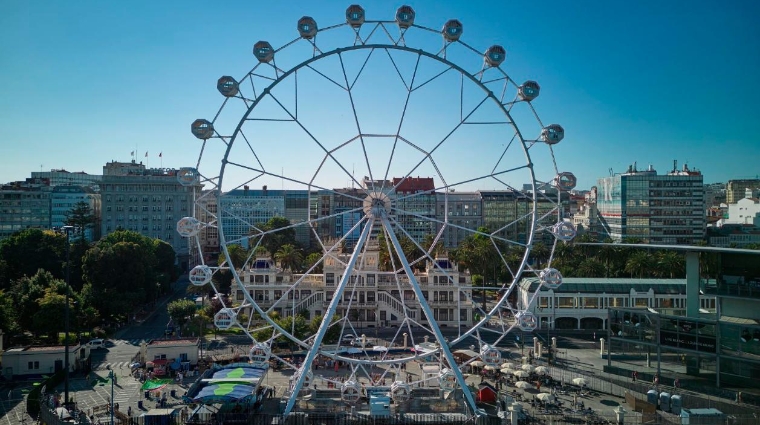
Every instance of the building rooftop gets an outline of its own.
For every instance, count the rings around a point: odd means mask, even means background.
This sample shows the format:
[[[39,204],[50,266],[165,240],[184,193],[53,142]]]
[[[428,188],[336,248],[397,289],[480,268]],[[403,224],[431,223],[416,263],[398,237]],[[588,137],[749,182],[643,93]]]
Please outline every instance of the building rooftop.
[[[56,345],[54,346],[35,346],[13,347],[5,351],[7,352],[53,352],[64,351],[65,346],[61,345]],[[80,345],[70,345],[69,348],[70,351],[76,350]]]
[[[160,346],[181,345],[185,344],[190,345],[198,345],[198,338],[178,338],[176,339],[159,339],[150,341],[147,345],[154,346]]]

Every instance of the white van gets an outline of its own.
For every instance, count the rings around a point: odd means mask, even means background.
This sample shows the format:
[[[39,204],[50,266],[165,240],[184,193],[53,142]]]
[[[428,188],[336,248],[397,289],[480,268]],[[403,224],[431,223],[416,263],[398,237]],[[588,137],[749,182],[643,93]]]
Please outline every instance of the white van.
[[[106,342],[102,339],[94,339],[88,342],[88,346],[92,349],[98,349],[105,348],[104,342]]]

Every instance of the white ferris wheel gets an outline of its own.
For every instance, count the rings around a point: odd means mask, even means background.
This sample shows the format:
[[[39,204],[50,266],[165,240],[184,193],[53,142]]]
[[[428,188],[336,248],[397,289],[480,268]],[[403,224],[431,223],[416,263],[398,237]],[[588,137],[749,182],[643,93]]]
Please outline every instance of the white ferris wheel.
[[[558,170],[553,148],[565,137],[561,125],[544,123],[533,108],[541,88],[536,81],[517,79],[508,72],[507,50],[498,45],[479,50],[463,42],[463,24],[452,18],[438,30],[416,24],[412,7],[400,6],[393,20],[370,20],[358,4],[348,7],[344,23],[322,28],[310,16],[297,20],[297,37],[278,48],[263,40],[253,46],[254,68],[239,77],[221,76],[216,87],[225,100],[213,118],[193,121],[191,131],[202,143],[197,166],[180,170],[179,181],[186,185],[204,185],[194,216],[181,219],[176,228],[201,252],[203,233],[217,232],[225,262],[208,266],[203,256],[190,274],[191,284],[215,286],[211,276],[224,270],[233,275],[232,297],[214,317],[218,328],[240,327],[251,339],[250,359],[261,362],[278,361],[294,370],[284,412],[289,414],[302,391],[317,382],[311,366],[322,359],[340,360],[349,367],[350,379],[333,382],[347,404],[356,403],[362,381],[386,386],[397,404],[409,399],[413,387],[433,384],[450,392],[467,386],[462,372],[475,362],[497,367],[508,357],[506,342],[510,331],[534,331],[538,322],[529,309],[533,299],[517,300],[512,295],[521,278],[534,277],[550,288],[560,286],[563,277],[550,265],[557,241],[568,241],[576,235],[572,224],[563,219],[560,194],[575,187],[575,175]],[[488,289],[499,296],[483,303],[484,287],[450,261],[457,244],[475,237],[497,254],[491,258],[495,282]],[[286,329],[282,317],[322,318],[317,330],[303,337],[292,320]],[[423,360],[439,366],[434,376],[406,376],[406,363]],[[277,341],[287,340],[304,354],[299,361],[277,352]],[[536,267],[530,251],[539,240],[547,241],[548,256]],[[294,249],[313,260],[302,269],[292,263]],[[471,391],[463,391],[463,409],[477,412]],[[464,347],[477,354],[464,361],[453,356],[456,347]],[[285,216],[288,225],[272,228],[264,224],[274,216]],[[282,253],[282,241],[299,240]]]

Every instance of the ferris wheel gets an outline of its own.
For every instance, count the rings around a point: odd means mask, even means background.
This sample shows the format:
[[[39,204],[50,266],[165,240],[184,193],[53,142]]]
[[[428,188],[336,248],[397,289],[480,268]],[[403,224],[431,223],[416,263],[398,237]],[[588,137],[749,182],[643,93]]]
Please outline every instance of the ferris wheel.
[[[216,87],[225,100],[212,118],[193,121],[191,131],[203,143],[196,167],[181,169],[178,178],[183,185],[204,185],[193,216],[180,219],[176,228],[203,255],[203,238],[218,233],[223,263],[210,265],[202,255],[190,274],[191,283],[219,290],[212,279],[215,272],[232,274],[232,296],[213,317],[218,328],[238,327],[251,338],[250,360],[264,364],[274,360],[294,369],[284,413],[289,413],[304,390],[318,381],[311,367],[326,359],[349,365],[349,380],[319,378],[340,389],[344,403],[357,403],[362,383],[386,387],[397,404],[409,399],[413,387],[432,385],[451,392],[467,386],[462,372],[476,361],[497,368],[508,356],[504,339],[513,331],[532,332],[539,324],[530,310],[533,299],[517,300],[515,289],[522,278],[531,277],[554,289],[562,283],[562,275],[550,266],[557,241],[572,240],[576,228],[562,217],[561,194],[575,188],[574,174],[558,170],[553,148],[565,137],[561,125],[544,123],[533,108],[541,88],[535,80],[516,80],[507,71],[507,50],[499,44],[480,50],[463,42],[464,25],[454,18],[437,30],[416,24],[412,7],[400,6],[393,20],[369,20],[358,4],[347,8],[344,23],[321,28],[312,17],[301,17],[295,26],[297,37],[275,49],[269,41],[257,41],[253,48],[254,67],[240,77],[221,76]],[[459,247],[476,240],[491,253],[489,269],[494,275],[489,286],[472,280],[476,261],[467,261]],[[405,372],[408,362],[439,364],[432,374],[413,376]],[[284,339],[305,353],[299,362],[277,351],[277,347]],[[530,251],[541,240],[549,250],[538,266]],[[463,391],[465,410],[477,412],[471,391]],[[466,347],[474,355],[465,360],[454,357],[454,347]],[[310,320],[316,322],[309,333],[302,329]],[[483,254],[475,249],[469,257]]]

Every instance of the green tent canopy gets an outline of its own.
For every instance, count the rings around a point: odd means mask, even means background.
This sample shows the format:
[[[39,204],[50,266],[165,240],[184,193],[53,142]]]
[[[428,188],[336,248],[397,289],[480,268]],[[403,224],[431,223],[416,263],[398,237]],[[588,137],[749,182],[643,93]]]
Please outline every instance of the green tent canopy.
[[[149,380],[144,383],[141,388],[141,391],[153,391],[161,389],[173,381],[170,379],[152,379],[154,380]]]

